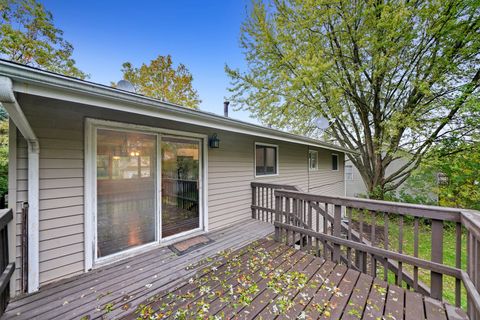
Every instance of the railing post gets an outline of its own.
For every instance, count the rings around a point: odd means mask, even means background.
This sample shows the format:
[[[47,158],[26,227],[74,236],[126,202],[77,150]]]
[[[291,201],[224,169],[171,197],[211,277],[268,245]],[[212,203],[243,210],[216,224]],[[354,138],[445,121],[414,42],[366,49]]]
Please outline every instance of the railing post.
[[[334,208],[334,216],[333,231],[333,235],[336,237],[341,237],[341,214],[342,216],[341,210],[341,206],[339,205],[335,205]],[[333,244],[333,261],[339,263],[340,261],[340,256],[341,250],[340,245],[336,244]]]
[[[443,221],[433,219],[431,229],[431,261],[443,264]],[[442,285],[443,278],[441,273],[431,271],[431,297],[438,300],[442,300],[443,284]]]

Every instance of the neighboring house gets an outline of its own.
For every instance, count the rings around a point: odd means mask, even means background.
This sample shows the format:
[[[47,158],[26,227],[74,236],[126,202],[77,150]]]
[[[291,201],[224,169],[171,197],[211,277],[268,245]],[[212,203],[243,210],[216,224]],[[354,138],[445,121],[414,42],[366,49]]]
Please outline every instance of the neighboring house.
[[[351,197],[366,197],[368,193],[366,185],[363,180],[357,167],[355,167],[351,161],[347,158],[344,168],[345,174],[346,196]],[[431,185],[433,186],[426,185],[420,190],[410,186],[405,182],[395,190],[395,194],[398,198],[402,193],[407,193],[413,195],[421,195],[435,203],[437,202],[437,194],[433,191],[436,185]],[[393,161],[386,169],[386,177],[396,171],[407,163],[407,158],[401,158]],[[437,181],[434,176],[433,181]]]
[[[292,184],[307,192],[343,196],[345,192],[344,175],[345,153],[350,151],[335,145],[208,113],[184,108],[133,93],[0,60],[0,101],[10,114],[10,143],[9,206],[14,208],[14,230],[8,230],[14,246],[10,251],[16,261],[16,270],[11,283],[13,294],[24,291],[33,292],[45,284],[86,272],[92,269],[180,239],[224,227],[251,217],[251,181]],[[22,210],[28,205],[28,225],[22,225]],[[23,234],[24,227],[28,227],[28,235]]]

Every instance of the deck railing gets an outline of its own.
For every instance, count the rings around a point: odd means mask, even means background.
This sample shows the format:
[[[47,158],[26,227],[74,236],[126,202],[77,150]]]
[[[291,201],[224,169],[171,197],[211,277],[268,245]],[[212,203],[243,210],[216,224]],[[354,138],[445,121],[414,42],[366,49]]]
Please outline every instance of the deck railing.
[[[12,209],[0,209],[0,270],[2,270],[0,277],[0,315],[2,315],[6,308],[10,297],[9,283],[12,275],[15,269],[15,263],[13,262],[9,263],[8,234],[8,225],[13,218],[13,214]]]
[[[252,213],[254,218],[274,223],[276,239],[314,254],[341,263],[363,272],[440,300],[444,298],[444,282],[452,285],[455,306],[465,306],[462,296],[466,298],[466,311],[471,319],[480,319],[480,213],[459,209],[352,198],[316,195],[289,190],[284,186],[252,183],[252,194],[257,196],[252,199]],[[444,234],[452,235],[454,246],[450,248],[444,247]],[[446,265],[443,252],[453,255],[454,265]],[[262,212],[274,214],[263,220]],[[466,264],[462,265],[462,256],[466,253]],[[430,257],[422,256],[422,252],[430,252]],[[428,279],[428,284],[421,282],[419,278]]]
[[[252,202],[251,206],[252,214],[252,218],[255,219],[267,222],[274,222],[275,198],[274,191],[282,189],[296,191],[301,191],[296,186],[268,183],[263,183],[251,182],[252,196]]]

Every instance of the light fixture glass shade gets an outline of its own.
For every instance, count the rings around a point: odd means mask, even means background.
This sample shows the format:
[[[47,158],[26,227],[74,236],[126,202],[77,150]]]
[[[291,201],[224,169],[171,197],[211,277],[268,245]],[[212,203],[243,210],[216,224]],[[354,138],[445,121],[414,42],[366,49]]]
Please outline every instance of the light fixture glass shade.
[[[216,134],[213,134],[211,138],[210,136],[209,143],[209,147],[212,148],[219,148],[220,141],[217,136]]]

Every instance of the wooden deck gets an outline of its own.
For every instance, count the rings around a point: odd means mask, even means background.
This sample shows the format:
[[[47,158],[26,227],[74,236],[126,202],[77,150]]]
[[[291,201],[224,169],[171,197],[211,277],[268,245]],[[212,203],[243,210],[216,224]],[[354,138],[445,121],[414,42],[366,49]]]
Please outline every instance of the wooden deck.
[[[359,272],[274,241],[266,236],[273,231],[272,225],[251,220],[208,235],[214,242],[182,256],[175,255],[167,248],[159,248],[133,258],[102,268],[81,276],[46,286],[37,294],[26,296],[11,303],[3,319],[227,319],[407,319],[449,319],[468,319],[462,310]]]
[[[167,290],[185,281],[192,276],[205,265],[211,263],[211,259],[226,250],[236,250],[258,239],[265,237],[273,232],[273,225],[255,220],[249,220],[224,229],[209,233],[208,236],[213,242],[181,256],[177,256],[167,247],[161,247],[122,261],[103,267],[82,275],[57,282],[42,287],[38,293],[28,295],[10,302],[6,312],[1,319],[88,319],[103,318],[111,319],[118,318],[134,310],[141,302],[159,292]]]
[[[465,313],[461,310],[441,302],[401,288],[346,267],[291,248],[272,240],[262,239],[235,252],[220,257],[210,265],[204,268],[182,285],[163,291],[152,297],[124,319],[161,319],[167,318],[178,319],[364,319],[467,319]]]

